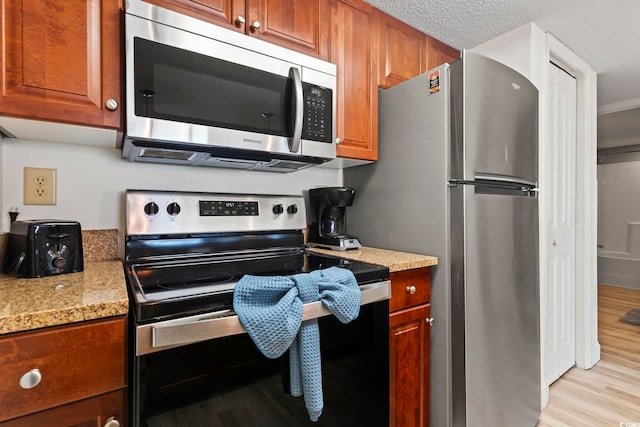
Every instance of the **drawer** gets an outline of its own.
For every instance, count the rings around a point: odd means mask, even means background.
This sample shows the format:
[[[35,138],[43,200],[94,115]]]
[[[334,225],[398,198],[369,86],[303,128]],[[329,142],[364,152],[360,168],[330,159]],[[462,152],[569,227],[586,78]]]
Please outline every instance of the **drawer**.
[[[0,421],[55,407],[73,401],[120,389],[126,387],[126,316],[75,324],[7,335],[0,339],[0,417]],[[36,368],[41,376],[40,382],[32,388],[25,389],[20,384],[21,378]]]
[[[94,426],[92,427],[106,426],[109,419],[117,420],[121,426],[125,426],[126,416],[125,410],[126,400],[125,390],[122,390],[105,394],[96,397],[75,402],[51,409],[11,420],[4,423],[0,423],[0,427],[27,427],[42,426],[71,427]]]
[[[389,306],[390,313],[391,312],[426,303],[430,301],[431,284],[430,277],[430,267],[414,269],[391,273],[390,276],[392,291],[392,295]]]

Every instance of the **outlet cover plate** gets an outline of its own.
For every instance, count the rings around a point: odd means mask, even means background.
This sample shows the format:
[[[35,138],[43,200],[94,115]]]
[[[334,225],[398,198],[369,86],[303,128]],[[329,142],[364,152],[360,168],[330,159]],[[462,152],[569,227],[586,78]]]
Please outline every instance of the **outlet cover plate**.
[[[56,205],[56,169],[24,167],[24,176],[23,197],[25,205]]]

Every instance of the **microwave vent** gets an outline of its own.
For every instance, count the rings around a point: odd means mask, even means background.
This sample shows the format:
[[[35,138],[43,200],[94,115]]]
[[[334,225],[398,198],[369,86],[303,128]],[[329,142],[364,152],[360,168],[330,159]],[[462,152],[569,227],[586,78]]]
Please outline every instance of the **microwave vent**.
[[[164,159],[186,161],[190,161],[198,154],[190,151],[184,151],[164,149],[145,148],[140,151],[139,157],[141,158]]]

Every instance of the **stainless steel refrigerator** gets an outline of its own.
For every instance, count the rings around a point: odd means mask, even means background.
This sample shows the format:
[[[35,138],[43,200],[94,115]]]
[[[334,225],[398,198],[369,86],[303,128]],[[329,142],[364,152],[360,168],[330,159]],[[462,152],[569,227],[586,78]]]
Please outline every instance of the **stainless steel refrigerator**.
[[[538,200],[537,195],[538,159],[538,91],[525,77],[496,61],[464,51],[461,58],[380,93],[379,104],[379,161],[373,164],[344,169],[345,184],[356,188],[355,199],[348,212],[348,231],[359,238],[363,245],[438,256],[440,262],[432,271],[431,313],[435,320],[431,330],[431,357],[430,418],[432,427],[453,426],[535,426],[540,412],[541,398],[538,244]]]

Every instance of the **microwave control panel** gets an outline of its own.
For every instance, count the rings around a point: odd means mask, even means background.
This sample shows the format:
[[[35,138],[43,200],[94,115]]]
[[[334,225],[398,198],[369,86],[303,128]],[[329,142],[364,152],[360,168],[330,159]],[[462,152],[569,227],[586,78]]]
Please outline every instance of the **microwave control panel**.
[[[303,82],[304,110],[304,118],[302,138],[308,140],[331,143],[332,139],[333,101],[333,97],[332,90],[327,88]]]

